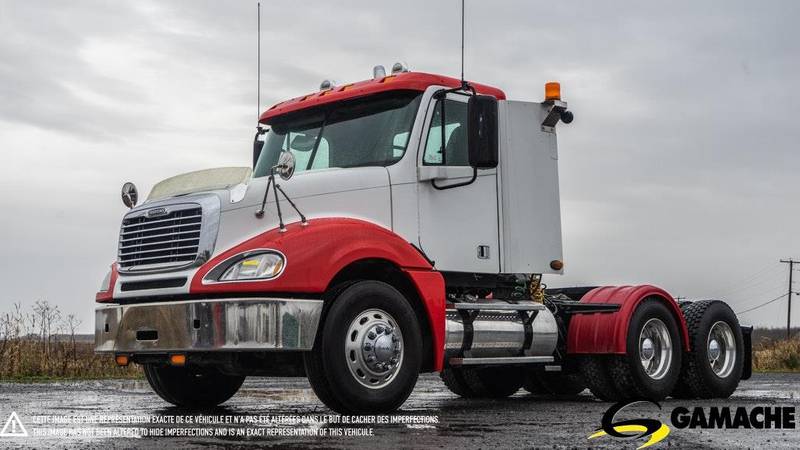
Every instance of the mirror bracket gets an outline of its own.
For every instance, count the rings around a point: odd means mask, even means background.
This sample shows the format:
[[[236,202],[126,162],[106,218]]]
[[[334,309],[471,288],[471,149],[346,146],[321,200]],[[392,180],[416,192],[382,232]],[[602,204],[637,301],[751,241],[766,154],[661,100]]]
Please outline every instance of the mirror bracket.
[[[556,125],[561,118],[562,114],[567,111],[567,103],[559,100],[552,100],[545,103],[548,108],[547,115],[540,125],[543,132],[554,133]]]

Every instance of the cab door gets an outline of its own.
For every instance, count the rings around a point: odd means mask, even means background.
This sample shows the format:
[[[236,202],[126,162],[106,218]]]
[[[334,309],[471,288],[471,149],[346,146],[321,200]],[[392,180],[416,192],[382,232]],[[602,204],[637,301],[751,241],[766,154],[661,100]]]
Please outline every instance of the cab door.
[[[467,141],[467,106],[468,96],[454,93],[439,99],[432,99],[428,107],[426,123],[418,157],[418,191],[419,241],[420,247],[431,260],[435,261],[435,269],[442,271],[485,273],[498,273],[500,268],[497,192],[497,169],[479,169],[473,182],[474,169],[469,165]]]

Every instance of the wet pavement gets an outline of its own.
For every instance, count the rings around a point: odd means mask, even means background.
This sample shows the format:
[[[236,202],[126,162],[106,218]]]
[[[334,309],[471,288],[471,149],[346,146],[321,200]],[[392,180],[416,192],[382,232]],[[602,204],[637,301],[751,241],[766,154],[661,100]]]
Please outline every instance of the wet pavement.
[[[116,380],[34,384],[0,383],[0,426],[5,425],[12,411],[16,412],[29,437],[9,437],[0,435],[0,448],[211,448],[219,446],[243,447],[380,448],[636,448],[647,439],[622,439],[605,436],[590,440],[586,439],[599,427],[601,417],[611,404],[598,401],[587,392],[572,400],[558,400],[533,396],[523,391],[506,400],[463,400],[450,393],[435,375],[422,376],[413,394],[396,415],[343,418],[334,415],[317,400],[304,378],[249,378],[237,395],[220,408],[199,412],[170,407],[153,394],[145,381]],[[796,429],[679,429],[670,422],[670,412],[683,405],[691,411],[695,406],[710,407],[746,407],[748,411],[763,406],[796,408],[800,402],[800,374],[755,374],[752,380],[744,381],[729,400],[699,401],[668,400],[661,403],[661,411],[653,405],[638,405],[627,409],[619,418],[651,418],[661,420],[672,428],[668,437],[651,448],[677,447],[682,448],[800,448],[800,432]],[[21,427],[5,426],[2,434],[22,433]],[[165,434],[159,438],[147,434]]]

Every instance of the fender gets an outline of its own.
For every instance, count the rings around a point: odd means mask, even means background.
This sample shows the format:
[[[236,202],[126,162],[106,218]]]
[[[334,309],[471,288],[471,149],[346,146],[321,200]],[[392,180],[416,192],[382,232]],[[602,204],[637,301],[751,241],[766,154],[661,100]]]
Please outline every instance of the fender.
[[[109,286],[108,290],[104,291],[97,291],[95,300],[97,303],[108,302],[113,301],[113,294],[116,283],[118,277],[117,264],[116,262],[111,264],[110,269],[110,273]]]
[[[231,293],[270,292],[315,294],[324,292],[335,275],[346,266],[358,260],[377,258],[390,261],[402,269],[421,270],[432,270],[430,263],[411,245],[395,233],[378,225],[361,220],[346,218],[309,219],[308,225],[304,226],[298,222],[287,225],[285,233],[276,228],[259,235],[223,252],[203,265],[193,277],[190,288],[190,294],[213,293]],[[215,282],[204,281],[203,277],[218,264],[238,254],[255,249],[271,249],[280,251],[286,258],[286,267],[278,277],[271,280]]]
[[[684,350],[689,352],[689,338],[685,322],[679,306],[672,296],[665,291],[652,285],[641,285],[637,286],[615,286],[599,287],[590,291],[581,299],[581,303],[598,303],[621,304],[620,311],[610,313],[578,314],[572,317],[569,323],[567,342],[567,354],[625,354],[627,350],[627,335],[631,317],[639,303],[644,299],[650,297],[660,298],[672,312],[680,328],[679,332]]]
[[[343,268],[356,261],[367,259],[382,259],[394,263],[411,279],[422,301],[430,322],[435,370],[440,371],[443,366],[445,330],[445,284],[442,275],[436,271],[420,252],[394,232],[369,222],[347,218],[310,219],[306,227],[297,222],[287,225],[287,231],[282,233],[277,229],[270,230],[223,252],[202,266],[195,275],[190,286],[190,294],[208,293],[227,294],[247,292],[312,293],[324,293],[332,280]],[[282,274],[271,280],[203,283],[203,277],[218,264],[240,253],[262,248],[277,250],[286,256],[286,266]]]
[[[440,272],[434,271],[411,270],[405,269],[403,270],[409,277],[415,286],[419,295],[422,300],[430,322],[433,357],[433,370],[439,372],[443,369],[444,363],[444,357],[446,317],[445,281]]]

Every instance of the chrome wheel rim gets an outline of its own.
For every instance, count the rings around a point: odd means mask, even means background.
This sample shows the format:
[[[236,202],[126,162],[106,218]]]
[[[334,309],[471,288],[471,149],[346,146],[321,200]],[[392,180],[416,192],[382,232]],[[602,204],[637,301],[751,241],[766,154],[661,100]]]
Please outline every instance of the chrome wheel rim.
[[[736,360],[736,350],[735,339],[732,330],[728,324],[719,320],[713,324],[709,332],[707,340],[707,350],[708,362],[713,372],[720,378],[725,378],[731,374]]]
[[[672,357],[672,341],[667,327],[664,322],[654,317],[646,322],[640,333],[639,340],[639,354],[641,363],[645,373],[649,377],[656,380],[662,379],[669,371],[671,367]]]
[[[350,372],[359,383],[368,388],[375,389],[382,388],[392,382],[402,365],[404,348],[402,332],[394,318],[383,310],[377,309],[369,309],[356,316],[349,326],[345,344],[345,356]]]

